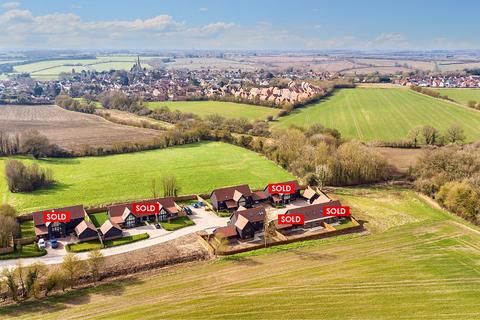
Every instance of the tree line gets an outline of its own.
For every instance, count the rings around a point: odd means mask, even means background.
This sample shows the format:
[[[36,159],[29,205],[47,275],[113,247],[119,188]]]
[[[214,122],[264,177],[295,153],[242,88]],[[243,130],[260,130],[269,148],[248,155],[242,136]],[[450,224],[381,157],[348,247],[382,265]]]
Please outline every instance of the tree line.
[[[435,199],[441,204],[451,211],[472,222],[480,226],[480,143],[472,145],[451,145],[444,147],[427,150],[424,156],[419,159],[415,167],[412,168],[410,175],[414,182],[417,190]]]

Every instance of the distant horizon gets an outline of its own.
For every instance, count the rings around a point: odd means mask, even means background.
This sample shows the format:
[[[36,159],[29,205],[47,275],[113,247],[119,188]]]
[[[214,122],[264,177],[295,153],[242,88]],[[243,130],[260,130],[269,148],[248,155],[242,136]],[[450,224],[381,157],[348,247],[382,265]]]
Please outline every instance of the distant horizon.
[[[412,0],[396,1],[367,0],[361,1],[348,0],[330,1],[299,0],[294,3],[271,0],[234,2],[217,0],[185,1],[151,0],[123,1],[105,0],[101,1],[85,0],[64,1],[60,0],[0,0],[0,50],[40,50],[44,49],[69,50],[242,50],[309,50],[320,51],[347,50],[429,51],[434,50],[480,50],[480,34],[474,26],[480,7],[480,2],[472,0],[446,1],[425,0],[420,2]]]

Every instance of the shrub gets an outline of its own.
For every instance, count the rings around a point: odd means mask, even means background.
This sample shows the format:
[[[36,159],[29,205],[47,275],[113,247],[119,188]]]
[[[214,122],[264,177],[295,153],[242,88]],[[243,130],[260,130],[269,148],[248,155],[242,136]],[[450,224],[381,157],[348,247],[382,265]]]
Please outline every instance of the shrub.
[[[24,165],[23,163],[17,160],[7,160],[5,167],[5,174],[10,192],[30,192],[43,187],[48,187],[54,183],[53,175],[51,169],[42,169],[36,163],[29,166]]]

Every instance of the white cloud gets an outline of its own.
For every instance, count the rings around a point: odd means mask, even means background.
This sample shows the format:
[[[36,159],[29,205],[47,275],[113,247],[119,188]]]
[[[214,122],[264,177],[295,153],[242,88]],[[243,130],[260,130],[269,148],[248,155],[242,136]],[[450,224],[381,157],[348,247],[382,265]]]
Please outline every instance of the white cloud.
[[[203,7],[199,8],[199,11],[203,12],[207,12],[208,10],[208,8],[206,7]]]
[[[17,8],[21,5],[20,4],[19,2],[7,2],[2,4],[1,3],[0,7],[4,9],[9,10]]]

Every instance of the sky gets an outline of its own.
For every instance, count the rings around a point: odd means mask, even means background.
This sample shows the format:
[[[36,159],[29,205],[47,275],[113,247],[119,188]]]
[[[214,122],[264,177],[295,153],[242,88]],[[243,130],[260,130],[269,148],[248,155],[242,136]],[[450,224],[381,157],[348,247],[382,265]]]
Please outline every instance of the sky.
[[[386,50],[480,49],[479,15],[480,1],[471,0],[315,0],[157,0],[0,0],[0,49],[91,49],[114,50],[122,49],[139,50],[205,49],[210,50],[335,50],[339,49]]]

